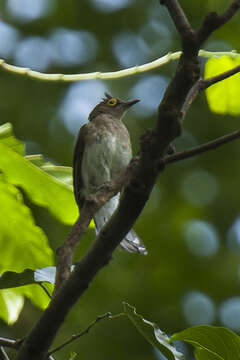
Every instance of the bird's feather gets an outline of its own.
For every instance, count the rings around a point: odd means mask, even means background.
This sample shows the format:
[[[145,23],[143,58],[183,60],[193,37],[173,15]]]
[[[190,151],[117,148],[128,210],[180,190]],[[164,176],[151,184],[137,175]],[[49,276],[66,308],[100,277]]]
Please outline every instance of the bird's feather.
[[[132,156],[130,139],[128,132],[121,119],[127,108],[137,102],[135,101],[125,103],[118,99],[116,109],[111,106],[108,110],[107,100],[111,96],[105,93],[106,99],[96,106],[89,115],[89,122],[81,127],[75,147],[73,170],[74,193],[80,212],[84,204],[85,197],[93,194],[105,183],[111,181],[120,175],[122,171],[126,168]],[[117,208],[120,200],[120,192],[101,207],[94,216],[95,224],[95,229],[98,234]],[[120,245],[129,252],[137,252],[143,254],[147,253],[145,246],[135,232],[131,230],[122,241]]]
[[[74,193],[76,201],[78,205],[79,209],[81,209],[84,203],[84,197],[82,193],[83,188],[84,184],[83,185],[82,170],[81,171],[82,164],[82,160],[84,151],[85,143],[84,139],[85,137],[87,123],[80,128],[80,129],[75,147],[73,161],[73,177]]]

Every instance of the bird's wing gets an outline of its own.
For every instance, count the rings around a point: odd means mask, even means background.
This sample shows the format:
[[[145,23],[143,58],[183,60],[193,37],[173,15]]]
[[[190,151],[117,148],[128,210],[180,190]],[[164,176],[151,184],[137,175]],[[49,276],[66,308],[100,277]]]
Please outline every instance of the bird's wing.
[[[74,151],[73,166],[73,179],[74,193],[76,201],[80,210],[82,207],[84,202],[84,198],[82,193],[83,187],[83,182],[81,170],[82,164],[82,160],[84,151],[85,143],[85,138],[87,127],[87,123],[80,128],[80,129],[75,147]]]

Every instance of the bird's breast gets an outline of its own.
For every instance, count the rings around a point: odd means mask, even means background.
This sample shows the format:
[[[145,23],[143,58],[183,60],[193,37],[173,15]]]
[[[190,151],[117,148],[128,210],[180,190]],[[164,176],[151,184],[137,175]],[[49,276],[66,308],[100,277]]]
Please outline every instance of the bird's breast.
[[[132,156],[130,140],[127,131],[109,131],[105,129],[102,131],[93,132],[85,145],[82,163],[82,176],[86,188],[93,187],[97,187],[101,185],[105,182],[110,181],[117,176],[126,168],[130,161]]]

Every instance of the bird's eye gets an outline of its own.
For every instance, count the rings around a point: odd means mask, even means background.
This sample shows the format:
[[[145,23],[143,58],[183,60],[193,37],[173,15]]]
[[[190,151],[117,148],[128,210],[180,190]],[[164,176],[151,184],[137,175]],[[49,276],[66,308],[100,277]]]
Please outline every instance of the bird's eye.
[[[111,107],[116,106],[117,102],[118,102],[116,98],[112,98],[107,101],[107,105],[111,106],[113,106]]]

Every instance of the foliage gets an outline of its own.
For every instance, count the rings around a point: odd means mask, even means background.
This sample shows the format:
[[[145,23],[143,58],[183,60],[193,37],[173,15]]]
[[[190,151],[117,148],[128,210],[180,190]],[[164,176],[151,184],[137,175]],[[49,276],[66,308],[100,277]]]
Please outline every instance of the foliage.
[[[195,355],[197,359],[239,358],[237,335],[226,329],[205,326],[192,327],[180,332],[188,325],[199,324],[203,318],[206,323],[229,326],[222,314],[227,301],[239,298],[239,213],[238,180],[240,173],[238,163],[239,145],[236,141],[221,150],[168,167],[156,186],[152,197],[137,224],[137,231],[147,244],[149,256],[145,258],[132,256],[117,251],[110,268],[100,274],[79,305],[72,313],[58,341],[69,336],[96,314],[108,311],[117,311],[121,298],[133,303],[140,309],[146,309],[164,331],[173,335],[170,340],[180,339],[195,345]],[[80,85],[43,83],[8,74],[1,70],[0,107],[1,120],[0,137],[0,199],[1,207],[0,232],[1,273],[5,273],[0,280],[1,287],[21,285],[21,287],[0,290],[0,310],[2,320],[12,324],[17,320],[26,296],[39,307],[44,308],[48,302],[47,296],[37,284],[22,286],[37,281],[34,277],[35,270],[53,265],[53,251],[65,237],[77,214],[71,187],[71,165],[73,142],[73,134],[82,123],[64,115],[63,105],[74,91],[79,91],[78,103],[94,94],[94,104],[100,99],[105,87],[111,93],[126,99],[139,95],[143,102],[136,111],[130,115],[126,122],[132,137],[133,146],[136,153],[139,136],[155,122],[156,107],[176,65],[172,63],[150,74],[138,75],[121,81],[89,84],[82,92]],[[143,63],[180,48],[172,22],[154,1],[129,2],[130,6],[111,13],[103,12],[93,6],[97,1],[72,1],[70,6],[68,2],[60,0],[53,11],[44,17],[28,23],[8,15],[5,4],[0,4],[0,10],[3,20],[19,31],[19,43],[6,59],[10,63],[16,63],[21,41],[34,37],[49,40],[53,31],[62,27],[73,30],[84,30],[94,35],[99,43],[97,55],[81,65],[69,64],[65,61],[52,63],[42,71],[54,73],[70,73],[112,70],[135,64],[123,64],[116,52],[116,38],[127,35],[132,39],[129,51],[140,45],[142,56],[134,57],[133,51],[127,59]],[[239,74],[207,89],[207,102],[213,114],[209,112],[204,95],[196,101],[185,122],[183,136],[176,143],[177,152],[220,135],[239,127],[239,108],[238,83]],[[157,357],[151,346],[146,345],[139,336],[126,329],[126,323],[119,320],[118,325],[101,325],[92,336],[87,337],[72,349],[93,358],[104,359],[113,357],[117,360],[130,356],[139,360]],[[213,36],[207,47],[212,51],[239,49],[238,17]],[[10,333],[12,337],[23,337],[38,317],[40,313],[27,301],[19,321],[9,329],[1,322],[1,333]],[[182,3],[196,28],[207,11],[224,9],[225,1],[197,4],[183,0]],[[217,59],[210,59],[206,64],[204,77],[212,76],[236,65],[236,60],[221,57]],[[147,326],[146,338],[152,338],[155,325],[134,314],[131,308],[124,308],[131,321],[142,324],[140,333]],[[77,254],[81,256],[92,238],[90,231]],[[199,295],[197,304],[189,301],[191,294]],[[62,355],[62,359],[75,357],[75,351],[69,357],[69,351]],[[20,141],[13,136],[12,128],[6,121],[11,122]],[[145,91],[139,92],[143,80]],[[43,152],[44,157],[31,154]],[[211,338],[211,343],[206,344],[205,338]],[[99,93],[91,90],[100,87]],[[211,316],[205,317],[210,308]],[[55,163],[68,166],[56,166]],[[162,348],[163,343],[156,348]]]
[[[178,333],[173,334],[169,340],[167,335],[162,332],[157,325],[143,318],[141,315],[137,314],[135,309],[126,303],[123,303],[124,311],[139,332],[154,346],[169,360],[173,360],[184,359],[183,354],[178,352],[174,346],[170,345],[174,340],[180,340],[191,344],[194,348],[194,354],[197,360],[223,360],[238,359],[240,355],[240,337],[228,329],[222,327],[206,326],[206,325],[190,327]]]
[[[40,156],[36,157],[24,157],[24,147],[22,143],[14,137],[11,125],[7,123],[0,127],[0,149],[1,153],[0,164],[1,175],[0,180],[0,196],[2,213],[5,214],[1,219],[0,245],[2,258],[0,271],[3,273],[7,271],[23,272],[21,285],[33,283],[33,273],[30,269],[35,269],[53,264],[53,252],[42,229],[35,224],[30,208],[24,202],[23,196],[16,186],[18,186],[25,191],[31,201],[45,207],[63,222],[69,223],[73,223],[76,216],[76,206],[73,199],[73,195],[71,185],[68,185],[71,174],[71,169],[64,167],[57,167],[50,163],[44,162]],[[49,300],[41,289],[36,289],[36,285],[27,288],[23,288],[15,290],[12,289],[4,292],[1,300],[4,305],[0,307],[0,317],[9,322],[12,322],[16,320],[23,304],[23,295],[28,296],[36,305],[45,308]],[[12,273],[11,285],[5,281],[6,275],[0,280],[5,288],[17,286],[19,275]],[[16,301],[19,305],[16,310],[12,305],[14,297],[18,297]],[[59,205],[64,203],[64,207]],[[3,245],[7,243],[7,247]],[[29,270],[25,270],[28,266]]]
[[[206,94],[210,109],[214,112],[221,114],[240,115],[240,107],[238,90],[240,85],[240,81],[239,74],[237,74],[225,80],[218,83],[207,89]],[[231,69],[240,64],[239,59],[232,58],[229,56],[224,56],[219,58],[212,58],[207,61],[205,68],[205,76],[206,78],[215,76],[226,71]]]

